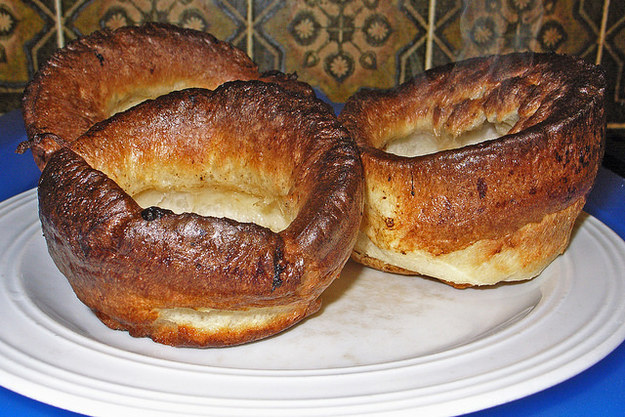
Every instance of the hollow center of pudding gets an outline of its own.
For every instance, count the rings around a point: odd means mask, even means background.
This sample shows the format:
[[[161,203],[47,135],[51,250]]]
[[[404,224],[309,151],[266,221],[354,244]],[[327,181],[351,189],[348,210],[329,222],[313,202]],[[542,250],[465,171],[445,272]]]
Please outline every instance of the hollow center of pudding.
[[[186,80],[180,80],[172,84],[160,83],[155,83],[152,85],[134,85],[131,90],[125,91],[123,89],[111,92],[105,107],[106,109],[105,114],[107,118],[115,114],[126,110],[147,100],[154,99],[160,96],[165,95],[171,92],[185,89],[194,86],[195,84]]]
[[[230,186],[220,185],[209,185],[201,188],[185,189],[173,189],[169,190],[150,188],[142,191],[132,196],[140,206],[145,207],[156,206],[171,210],[176,213],[191,212],[204,216],[224,217],[241,222],[254,223],[268,228],[275,232],[286,229],[293,219],[292,211],[284,196],[273,196],[265,194],[256,194],[243,191]]]
[[[280,159],[274,155],[270,158],[257,159],[251,151],[240,152],[241,147],[203,146],[201,141],[193,141],[187,147],[149,143],[145,146],[115,146],[108,142],[100,142],[101,147],[111,147],[101,155],[98,147],[83,148],[82,154],[91,166],[105,173],[143,208],[154,206],[171,210],[175,213],[195,213],[200,215],[231,219],[240,222],[257,224],[277,232],[286,229],[298,214],[300,200],[293,173],[295,166],[284,157]]]
[[[509,132],[516,122],[516,119],[499,123],[493,123],[486,121],[473,129],[465,131],[455,136],[444,130],[438,133],[431,129],[419,129],[411,131],[407,134],[390,139],[382,149],[386,152],[394,154],[399,156],[410,157],[432,154],[441,151],[469,146],[497,138],[503,136]]]
[[[265,307],[259,307],[242,310],[225,310],[206,308],[199,308],[195,309],[187,308],[178,308],[158,309],[159,314],[158,321],[161,322],[172,323],[181,326],[189,326],[207,332],[217,332],[225,330],[231,331],[258,328],[291,313],[296,315],[298,308],[302,307],[298,305],[289,305],[287,306]]]

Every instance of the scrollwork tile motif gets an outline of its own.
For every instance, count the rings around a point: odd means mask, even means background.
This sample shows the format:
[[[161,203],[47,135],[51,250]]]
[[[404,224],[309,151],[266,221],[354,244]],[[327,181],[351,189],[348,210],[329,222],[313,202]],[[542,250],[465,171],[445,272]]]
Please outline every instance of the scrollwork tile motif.
[[[231,4],[227,2],[210,2],[203,0],[77,0],[73,2],[69,1],[64,10],[64,31],[68,39],[86,35],[96,30],[105,28],[112,29],[127,25],[136,25],[151,21],[170,23],[183,27],[212,32],[217,36],[225,39],[233,37],[237,24],[229,8]]]
[[[17,23],[17,18],[13,14],[11,10],[4,4],[0,4],[0,37],[4,38],[12,36],[14,34]]]
[[[284,56],[277,66],[282,71],[297,72],[300,78],[324,90],[333,100],[343,101],[360,87],[389,87],[397,83],[402,54],[407,55],[411,52],[401,52],[418,34],[419,30],[408,16],[401,11],[401,1],[347,0],[315,0],[301,1],[287,0],[273,16],[258,27],[279,46]]]
[[[385,16],[377,12],[377,2],[363,2],[356,7],[349,7],[356,2],[344,1],[329,5],[324,2],[317,2],[298,12],[288,26],[288,30],[294,41],[302,48],[311,47],[303,52],[306,58],[303,62],[303,66],[314,66],[322,64],[326,73],[340,84],[353,74],[358,64],[365,70],[377,70],[377,56],[375,48],[385,47],[393,31],[390,22]],[[325,38],[321,42],[317,42],[321,37]]]
[[[608,99],[611,104],[608,107],[608,117],[609,127],[621,129],[625,132],[625,17],[625,4],[620,2],[610,3],[610,11],[608,17],[605,40],[601,63],[606,70],[608,77]],[[621,142],[625,141],[622,137]],[[625,154],[623,157],[625,163]]]
[[[0,114],[18,107],[23,89],[29,80],[39,68],[40,63],[44,62],[57,47],[54,5],[53,1],[49,0],[35,2],[27,0],[11,0],[0,3]]]
[[[244,0],[6,0],[0,3],[0,113],[17,107],[22,90],[39,66],[60,44],[98,29],[154,21],[170,22],[185,27],[208,31],[220,38],[231,42],[251,55],[263,70],[276,69],[288,72],[297,72],[300,78],[323,90],[334,100],[342,101],[361,87],[391,87],[430,67],[473,56],[524,50],[549,51],[579,55],[593,63],[599,58],[609,73],[609,126],[625,129],[625,25],[625,2],[603,0]],[[609,7],[605,36],[601,37],[603,16],[607,3]]]
[[[421,72],[425,69],[426,44],[426,40],[428,33],[428,18],[429,6],[425,1],[404,0],[399,3],[399,10],[410,22],[415,31],[412,37],[405,44],[401,45],[396,54],[396,82],[400,83]],[[402,26],[401,30],[405,30]]]
[[[596,56],[603,5],[599,2],[592,2],[580,0],[488,0],[466,1],[459,0],[454,2],[456,6],[460,5],[462,10],[446,22],[437,17],[435,34],[436,44],[442,46],[434,65],[474,56],[521,51],[559,52],[583,56],[593,63]],[[437,1],[437,9],[442,2]],[[442,9],[447,10],[449,5]]]

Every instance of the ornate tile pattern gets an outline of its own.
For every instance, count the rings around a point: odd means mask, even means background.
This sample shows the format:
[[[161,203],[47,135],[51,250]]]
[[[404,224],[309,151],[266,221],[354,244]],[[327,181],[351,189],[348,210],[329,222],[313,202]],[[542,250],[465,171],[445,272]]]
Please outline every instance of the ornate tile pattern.
[[[579,55],[592,62],[599,62],[606,68],[609,80],[608,117],[612,140],[623,141],[625,131],[625,3],[619,0],[4,0],[0,4],[0,113],[18,107],[22,90],[39,66],[58,47],[70,40],[104,27],[112,28],[149,21],[160,21],[212,32],[217,37],[231,42],[249,54],[263,70],[274,69],[297,73],[301,79],[324,91],[332,100],[343,101],[360,87],[391,87],[430,67],[473,56],[524,50],[549,51]]]
[[[399,6],[400,10],[409,20],[415,29],[414,33],[408,41],[397,50],[396,57],[396,82],[401,83],[427,68],[426,57],[426,52],[428,41],[429,13],[429,5],[426,1],[409,0],[405,0],[400,2]]]
[[[273,66],[287,72],[297,72],[300,78],[323,90],[334,100],[343,101],[361,86],[372,87],[391,87],[407,68],[421,67],[418,55],[418,39],[423,37],[425,32],[419,20],[419,8],[415,8],[403,1],[353,0],[315,0],[301,1],[287,0],[282,7],[276,9],[254,30],[274,45]],[[255,60],[262,65],[268,63],[254,55]]]
[[[621,2],[611,2],[606,27],[605,41],[603,50],[601,63],[604,67],[608,75],[608,101],[613,104],[609,107],[608,119],[611,127],[625,130],[625,3]]]
[[[272,35],[267,29],[271,27],[271,22],[275,20],[277,14],[288,6],[284,0],[262,0],[252,2],[249,13],[247,22],[243,22],[243,31],[247,39],[246,50],[262,70],[284,69],[285,53],[285,49]],[[281,30],[285,30],[284,25]]]
[[[0,3],[0,113],[19,107],[20,99],[23,88],[39,67],[57,47],[55,16],[55,9],[53,0],[34,1],[24,0],[11,0]]]
[[[463,1],[445,1],[455,4],[445,6],[442,1],[437,2],[437,9],[443,5],[444,17],[437,17],[435,36],[436,44],[441,51],[435,55],[434,65],[475,56],[518,51],[531,51],[567,53],[582,56],[594,63],[597,53],[597,49],[603,12],[603,2],[587,0],[481,0],[465,2],[461,12],[456,12]],[[451,11],[455,11],[452,16],[448,17]]]
[[[460,56],[460,52],[464,47],[464,38],[463,34],[465,17],[468,9],[463,0],[439,0],[435,2],[434,19],[434,26],[432,34],[431,48],[429,54],[432,57],[428,59],[428,68],[448,63],[457,60]]]
[[[401,82],[429,67],[472,56],[521,50],[555,51],[585,56],[592,62],[601,51],[597,49],[605,1],[581,0],[239,0],[55,0],[10,0],[0,6],[0,59],[11,63],[0,69],[2,94],[10,91],[18,94],[37,68],[38,62],[58,45],[101,28],[111,28],[150,21],[161,21],[212,32],[219,38],[228,40],[247,52],[262,68],[297,72],[302,79],[325,91],[332,99],[341,101],[360,87],[388,87]],[[620,3],[612,1],[610,27],[606,36],[605,62],[619,73],[623,43],[619,29]],[[59,21],[55,19],[55,4],[59,5]],[[57,33],[56,24],[63,29]]]

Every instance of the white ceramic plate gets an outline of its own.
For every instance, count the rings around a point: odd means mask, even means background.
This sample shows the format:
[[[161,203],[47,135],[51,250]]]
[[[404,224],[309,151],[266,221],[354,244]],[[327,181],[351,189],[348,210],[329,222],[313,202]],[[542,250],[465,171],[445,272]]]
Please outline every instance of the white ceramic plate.
[[[531,394],[571,377],[600,360],[625,339],[625,242],[595,218],[582,215],[569,249],[533,281],[487,289],[457,290],[435,281],[382,273],[350,263],[325,295],[323,311],[278,336],[240,347],[211,349],[177,349],[130,337],[127,333],[108,329],[78,300],[49,257],[39,225],[35,190],[31,190],[0,204],[0,384],[34,399],[89,415],[209,415],[254,416],[412,414],[416,410],[433,415],[450,415],[478,410]]]

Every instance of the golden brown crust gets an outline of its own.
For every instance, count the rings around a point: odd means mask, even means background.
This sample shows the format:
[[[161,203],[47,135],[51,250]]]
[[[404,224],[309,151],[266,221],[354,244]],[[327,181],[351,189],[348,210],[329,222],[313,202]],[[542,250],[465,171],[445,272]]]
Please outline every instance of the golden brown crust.
[[[259,79],[286,84],[293,89],[312,94],[312,90],[303,83],[298,83],[291,77],[278,73],[261,74],[247,55],[230,44],[219,40],[207,33],[159,23],[148,23],[138,27],[123,27],[114,31],[102,30],[71,42],[64,48],[57,51],[36,74],[25,90],[22,106],[27,135],[36,162],[41,169],[51,154],[61,146],[74,140],[89,129],[93,124],[146,99],[154,98],[174,90],[195,87],[213,89],[227,81]]]
[[[339,118],[358,143],[365,170],[367,188],[363,231],[376,245],[400,253],[419,250],[438,256],[464,249],[481,240],[502,238],[513,233],[526,224],[540,222],[545,215],[560,211],[585,199],[592,185],[603,154],[605,125],[604,104],[604,76],[600,69],[575,58],[551,54],[524,53],[474,59],[434,69],[390,91],[363,91],[350,98]],[[382,150],[393,140],[412,131],[427,130],[439,136],[456,137],[486,122],[498,123],[506,120],[514,115],[511,131],[500,138],[463,147],[417,156],[399,156]]]
[[[111,327],[128,329],[134,335],[146,335],[166,344],[206,346],[244,343],[280,331],[319,309],[318,296],[337,276],[350,254],[356,237],[362,210],[362,166],[354,143],[326,105],[315,99],[292,93],[276,85],[255,81],[222,84],[214,91],[191,89],[173,93],[141,104],[97,124],[73,144],[56,152],[43,170],[39,186],[40,218],[51,256],[71,284],[79,298]],[[188,213],[177,214],[165,209],[140,207],[120,185],[140,188],[142,183],[160,187],[179,176],[185,184],[209,181],[229,183],[231,187],[256,187],[255,192],[271,193],[286,189],[284,197],[294,207],[295,217],[287,228],[277,233],[255,224]],[[264,324],[237,331],[225,329],[211,332],[159,321],[159,311],[178,308],[240,311],[266,307],[287,309]],[[248,184],[244,176],[254,179]]]

